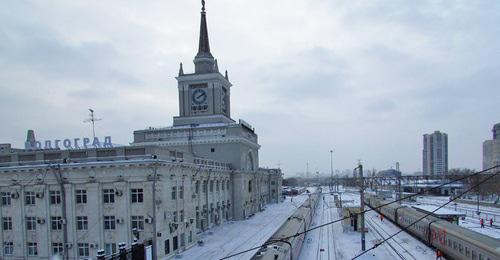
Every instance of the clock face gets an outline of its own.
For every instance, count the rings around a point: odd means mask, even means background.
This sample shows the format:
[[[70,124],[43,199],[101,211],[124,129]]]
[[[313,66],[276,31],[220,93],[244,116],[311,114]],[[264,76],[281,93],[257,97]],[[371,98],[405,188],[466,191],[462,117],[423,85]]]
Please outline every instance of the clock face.
[[[207,100],[207,93],[205,89],[195,89],[192,93],[192,102],[197,105],[205,104]]]

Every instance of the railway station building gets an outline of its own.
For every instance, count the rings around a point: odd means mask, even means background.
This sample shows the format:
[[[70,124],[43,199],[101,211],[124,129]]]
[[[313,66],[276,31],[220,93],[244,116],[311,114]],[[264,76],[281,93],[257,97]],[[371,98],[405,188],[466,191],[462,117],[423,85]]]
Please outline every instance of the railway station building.
[[[265,204],[281,202],[282,173],[280,169],[261,168],[259,164],[259,150],[258,137],[254,128],[243,120],[234,121],[231,117],[231,84],[227,73],[220,73],[217,61],[210,52],[206,15],[204,7],[201,13],[199,49],[194,61],[194,73],[185,73],[181,63],[177,78],[179,94],[179,116],[175,117],[172,126],[139,130],[133,132],[133,142],[126,146],[96,146],[77,149],[69,149],[32,147],[28,149],[17,149],[8,144],[0,144],[0,192],[1,196],[0,215],[2,223],[0,259],[48,259],[56,254],[71,259],[94,257],[99,249],[105,249],[107,255],[117,251],[119,243],[124,242],[129,245],[135,241],[153,241],[155,259],[168,259],[196,244],[199,233],[230,220],[242,220],[265,208]],[[37,143],[33,131],[28,136],[28,143]]]

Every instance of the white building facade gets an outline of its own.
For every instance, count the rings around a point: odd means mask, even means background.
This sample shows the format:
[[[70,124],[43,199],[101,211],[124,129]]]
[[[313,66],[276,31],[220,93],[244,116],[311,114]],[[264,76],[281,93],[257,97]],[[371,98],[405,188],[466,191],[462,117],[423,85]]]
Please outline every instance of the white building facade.
[[[58,254],[69,259],[82,259],[95,256],[98,249],[105,249],[107,253],[116,252],[118,243],[124,242],[130,245],[134,239],[156,241],[156,257],[170,257],[194,245],[197,240],[197,234],[228,220],[237,219],[234,212],[245,212],[249,215],[264,209],[266,203],[279,202],[281,193],[281,171],[275,170],[248,172],[231,170],[230,164],[203,159],[196,159],[188,154],[156,146],[134,146],[130,147],[78,150],[47,150],[6,152],[0,155],[0,190],[1,198],[0,217],[2,221],[1,239],[2,243],[1,259],[45,259]]]

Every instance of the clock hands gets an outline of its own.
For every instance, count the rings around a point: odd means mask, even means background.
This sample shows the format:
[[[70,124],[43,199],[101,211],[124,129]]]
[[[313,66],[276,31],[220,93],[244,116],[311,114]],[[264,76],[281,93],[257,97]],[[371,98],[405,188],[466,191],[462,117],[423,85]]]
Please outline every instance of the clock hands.
[[[205,92],[200,92],[195,98],[199,100],[203,98],[206,94]]]

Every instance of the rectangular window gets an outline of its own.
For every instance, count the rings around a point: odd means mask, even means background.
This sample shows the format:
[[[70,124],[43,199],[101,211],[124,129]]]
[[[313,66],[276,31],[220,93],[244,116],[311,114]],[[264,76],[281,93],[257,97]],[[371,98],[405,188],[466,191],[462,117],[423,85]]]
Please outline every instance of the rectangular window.
[[[115,201],[115,197],[114,199],[115,193],[114,189],[103,189],[103,203],[114,203]]]
[[[26,217],[26,228],[28,231],[32,231],[36,230],[36,217]]]
[[[11,230],[12,230],[12,217],[3,217],[3,229],[4,231]]]
[[[203,185],[202,189],[205,194],[207,191],[207,181],[203,181]]]
[[[13,242],[9,241],[5,241],[3,244],[4,248],[3,247],[3,252],[5,256],[9,256],[13,255],[14,251]]]
[[[61,191],[57,190],[52,190],[49,192],[50,196],[50,204],[54,205],[61,204]]]
[[[62,217],[58,216],[52,216],[51,219],[51,230],[55,231],[62,230]]]
[[[175,185],[173,188],[172,186],[171,198],[172,200],[176,200],[177,192],[177,188]]]
[[[174,222],[178,222],[178,215],[176,211],[174,211],[173,214],[173,220]]]
[[[87,202],[87,191],[85,190],[77,190],[75,191],[76,197],[76,203],[79,204],[86,204]]]
[[[139,189],[131,189],[131,202],[134,203],[143,203],[143,189],[141,188]]]
[[[184,210],[180,210],[179,217],[180,215],[180,222],[184,222]]]
[[[63,244],[64,243],[52,243],[52,254],[55,255],[63,255],[63,249],[64,251]]]
[[[195,193],[198,194],[199,193],[199,189],[200,183],[199,181],[196,181],[195,188]]]
[[[193,238],[192,231],[189,232],[188,243],[192,243]]]
[[[219,191],[219,181],[216,181],[216,191]]]
[[[185,187],[181,186],[179,188],[179,198],[182,199],[184,198],[184,188]]]
[[[196,228],[200,228],[200,211],[198,206],[196,206]]]
[[[37,243],[33,242],[28,242],[27,245],[27,250],[28,256],[37,256],[38,254]]]
[[[183,232],[180,237],[180,241],[181,247],[184,247],[185,245],[185,235]]]
[[[140,231],[144,230],[144,216],[131,216],[131,226],[133,230],[135,228]]]
[[[117,252],[117,248],[116,243],[105,243],[105,255],[107,255],[108,256],[113,254]]]
[[[11,204],[11,193],[9,192],[1,192],[1,198],[2,206],[10,206]]]
[[[88,217],[86,216],[77,216],[76,218],[77,226],[77,230],[88,230]]]
[[[210,192],[213,192],[214,188],[214,182],[212,179],[210,182]]]
[[[104,229],[107,230],[115,230],[116,226],[116,221],[115,216],[104,216]]]
[[[224,183],[226,182],[222,181],[221,184],[221,188],[223,192],[225,190],[225,186]]]
[[[88,243],[78,243],[78,256],[82,257],[86,257],[90,256],[89,250],[90,251]]]
[[[173,238],[173,251],[176,251],[178,248],[178,238],[179,237],[175,236]]]
[[[25,194],[25,205],[35,205],[35,192],[33,191],[26,191]]]
[[[164,248],[165,250],[164,249],[165,255],[171,254],[170,253],[170,243],[169,239],[168,239],[164,241]]]

